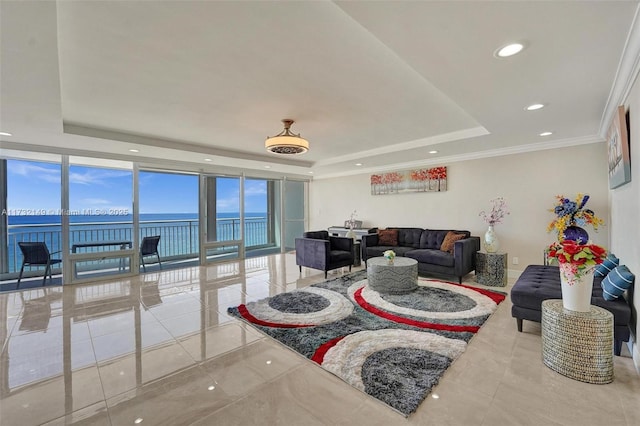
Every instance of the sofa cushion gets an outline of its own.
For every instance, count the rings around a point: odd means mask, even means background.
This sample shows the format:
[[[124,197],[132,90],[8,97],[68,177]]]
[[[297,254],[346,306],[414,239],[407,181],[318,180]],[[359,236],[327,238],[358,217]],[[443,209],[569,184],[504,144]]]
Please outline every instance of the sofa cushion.
[[[398,245],[407,247],[418,248],[420,247],[420,240],[423,229],[421,228],[394,228],[398,230]]]
[[[453,232],[454,231],[449,231],[446,235],[441,245],[440,250],[448,253],[453,254],[454,246],[455,242],[466,237],[464,236],[466,235]]]
[[[353,257],[352,253],[348,251],[340,250],[331,250],[329,254],[329,262],[332,264],[336,263],[340,261],[348,261],[352,259]]]
[[[595,269],[594,274],[596,276],[606,277],[609,272],[619,265],[619,260],[613,253],[609,253],[606,258],[601,264],[597,265]]]
[[[439,249],[417,249],[408,251],[405,255],[406,257],[414,259],[420,263],[426,263],[430,264],[443,266],[448,267],[452,267],[455,263],[455,259],[453,255],[447,252],[445,252]]]
[[[421,233],[419,248],[424,249],[426,248],[431,249],[440,249],[444,240],[449,231],[459,234],[463,234],[465,239],[470,236],[470,231],[446,230],[434,230],[426,229]]]
[[[366,250],[367,258],[383,256],[383,253],[387,250],[393,250],[396,254],[396,256],[404,256],[408,252],[414,250],[414,249],[410,247],[394,246],[376,246],[372,247],[367,247]]]
[[[378,240],[380,245],[391,246],[398,246],[398,231],[394,229],[389,229],[385,230],[378,230]]]
[[[615,300],[623,294],[634,282],[635,277],[624,264],[616,267],[610,272],[607,275],[601,282],[602,294],[605,300],[609,300],[610,301]]]

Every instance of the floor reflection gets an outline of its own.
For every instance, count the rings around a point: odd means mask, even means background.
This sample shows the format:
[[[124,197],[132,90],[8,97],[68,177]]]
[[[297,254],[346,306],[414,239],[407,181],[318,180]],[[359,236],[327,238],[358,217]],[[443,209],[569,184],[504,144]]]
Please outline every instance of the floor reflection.
[[[286,256],[277,255],[207,266],[154,272],[137,277],[90,284],[31,289],[0,294],[2,351],[0,359],[0,407],[4,419],[21,419],[21,424],[40,424],[114,398],[110,405],[124,407],[126,401],[153,393],[158,386],[180,393],[181,382],[191,390],[194,381],[201,382],[205,389],[216,384],[215,378],[203,370],[200,364],[262,339],[260,334],[226,315],[226,308],[281,292],[293,283],[286,280]],[[47,404],[34,404],[46,394]],[[220,387],[215,395],[225,395]],[[299,272],[294,281],[300,279]]]
[[[294,254],[261,257],[215,265],[151,272],[139,277],[68,286],[0,293],[0,425],[7,426],[82,424],[100,425],[263,424],[311,425],[336,424],[473,424],[484,418],[486,424],[513,424],[526,417],[537,424],[570,424],[562,410],[570,403],[577,423],[605,424],[616,413],[622,424],[639,424],[640,410],[634,400],[640,392],[640,381],[631,358],[615,357],[615,383],[604,386],[585,385],[557,375],[542,364],[540,354],[540,329],[532,322],[524,333],[517,332],[508,301],[502,304],[436,388],[440,399],[428,399],[408,420],[247,325],[227,315],[226,308],[324,281],[324,272],[305,268],[299,273]],[[565,397],[578,392],[591,396],[583,402]],[[347,269],[330,272],[329,279],[347,274]]]

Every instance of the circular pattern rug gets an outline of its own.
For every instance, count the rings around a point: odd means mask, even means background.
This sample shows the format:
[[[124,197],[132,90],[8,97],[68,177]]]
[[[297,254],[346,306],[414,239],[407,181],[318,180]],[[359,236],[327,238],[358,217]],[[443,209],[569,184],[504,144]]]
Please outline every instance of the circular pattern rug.
[[[468,342],[505,297],[503,293],[447,282],[420,278],[418,290],[400,295],[381,294],[367,286],[366,271],[360,271],[353,274],[228,309],[229,313],[248,322],[263,332],[307,357],[353,386],[382,401],[406,416],[415,411],[454,360],[463,353]]]

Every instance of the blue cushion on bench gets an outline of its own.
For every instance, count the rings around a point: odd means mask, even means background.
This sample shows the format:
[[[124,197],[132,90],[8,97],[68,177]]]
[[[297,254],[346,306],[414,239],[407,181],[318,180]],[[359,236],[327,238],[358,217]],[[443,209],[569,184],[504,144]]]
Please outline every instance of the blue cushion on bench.
[[[635,277],[624,264],[616,267],[602,280],[601,285],[603,292],[603,298],[610,301],[618,298],[633,284]]]
[[[600,264],[596,266],[594,274],[596,276],[606,277],[610,271],[612,271],[615,267],[619,265],[619,260],[613,253],[609,253],[604,261]]]

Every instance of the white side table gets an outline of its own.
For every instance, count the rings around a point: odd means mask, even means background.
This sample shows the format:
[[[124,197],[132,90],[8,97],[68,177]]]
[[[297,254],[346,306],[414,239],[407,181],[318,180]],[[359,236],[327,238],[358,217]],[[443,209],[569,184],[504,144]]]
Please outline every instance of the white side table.
[[[507,286],[507,265],[508,253],[489,253],[480,251],[476,253],[476,260],[475,281],[481,284],[491,286]]]

